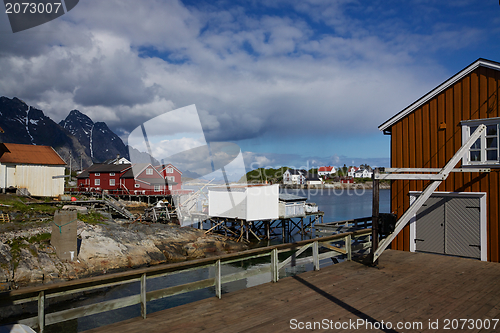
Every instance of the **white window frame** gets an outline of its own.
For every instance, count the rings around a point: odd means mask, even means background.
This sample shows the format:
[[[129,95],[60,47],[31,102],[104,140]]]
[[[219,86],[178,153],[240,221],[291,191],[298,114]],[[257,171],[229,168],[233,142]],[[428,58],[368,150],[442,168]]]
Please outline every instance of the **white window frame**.
[[[94,182],[95,187],[96,186],[100,186],[100,179],[95,179]]]
[[[154,192],[160,192],[161,190],[161,185],[154,185]]]
[[[133,186],[136,188],[140,188],[140,184],[137,184],[137,183]]]
[[[113,172],[114,173],[110,173],[110,176],[115,176],[115,173]]]
[[[115,179],[110,179],[109,181],[109,185],[112,186],[116,186],[116,182]]]
[[[153,175],[153,169],[151,168],[147,168],[146,171],[146,175]]]
[[[491,118],[474,120],[467,120],[461,122],[462,130],[462,144],[465,143],[472,133],[471,132],[471,127],[478,126],[482,124],[486,125],[487,129],[483,132],[481,136],[478,140],[480,143],[480,149],[474,149],[474,144],[471,148],[472,151],[480,151],[481,157],[481,161],[471,161],[470,156],[471,156],[470,151],[462,158],[462,165],[465,166],[475,165],[496,166],[500,165],[500,117]],[[497,155],[497,160],[487,160],[487,151],[493,151],[496,149]],[[496,135],[492,136],[488,136],[488,127],[488,126],[497,125],[497,131]],[[496,148],[486,148],[487,139],[494,139],[496,136]]]
[[[98,176],[100,176],[100,173],[95,173],[96,178]]]
[[[167,169],[167,173],[173,173],[173,168],[172,167],[168,167]]]

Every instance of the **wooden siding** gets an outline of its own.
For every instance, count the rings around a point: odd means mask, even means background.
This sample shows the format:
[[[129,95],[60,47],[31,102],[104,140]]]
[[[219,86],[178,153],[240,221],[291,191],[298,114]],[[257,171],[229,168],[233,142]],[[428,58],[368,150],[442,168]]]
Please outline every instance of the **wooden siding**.
[[[462,131],[460,122],[464,120],[500,117],[499,102],[500,72],[484,67],[480,67],[396,123],[392,126],[391,151],[391,161],[392,167],[443,167],[462,145]],[[495,168],[489,173],[452,173],[445,182],[440,185],[437,191],[454,192],[487,192],[487,219],[488,261],[500,262],[500,224],[499,215],[500,197],[499,193],[500,185],[499,168]],[[409,191],[422,191],[428,182],[422,181],[392,181],[391,196],[391,210],[400,217],[409,206]],[[410,246],[409,228],[407,225],[391,244],[393,249],[409,251]],[[462,166],[460,161],[457,167]]]

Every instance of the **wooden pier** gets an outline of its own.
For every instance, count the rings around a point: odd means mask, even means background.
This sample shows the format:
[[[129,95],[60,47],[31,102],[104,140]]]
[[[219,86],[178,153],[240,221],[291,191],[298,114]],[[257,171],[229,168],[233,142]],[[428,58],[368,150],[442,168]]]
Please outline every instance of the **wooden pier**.
[[[311,232],[315,223],[323,224],[324,212],[319,211],[311,213],[307,213],[302,216],[295,217],[274,219],[270,220],[250,221],[220,217],[211,217],[206,219],[210,223],[210,227],[206,233],[215,232],[231,238],[236,241],[247,241],[254,240],[261,241],[281,237],[283,243],[291,242],[294,234],[300,234],[302,241],[307,233],[312,234]]]
[[[500,332],[500,302],[500,264],[447,256],[386,250],[379,260],[379,267],[369,267],[356,262],[345,262],[325,268],[282,279],[277,283],[270,283],[226,294],[220,299],[215,297],[149,314],[147,319],[136,318],[91,330],[86,333],[119,332],[123,333],[142,332],[290,332],[293,324],[321,322],[325,319],[332,325],[352,322],[391,323],[392,328],[370,329],[363,325],[355,328],[351,326],[343,329],[317,329],[313,331],[372,332],[442,332],[447,324],[452,332],[452,325],[466,325],[473,325],[466,332]],[[397,323],[414,326],[409,329],[396,327]],[[429,325],[438,323],[438,329],[430,329]],[[489,322],[489,329],[484,328]]]

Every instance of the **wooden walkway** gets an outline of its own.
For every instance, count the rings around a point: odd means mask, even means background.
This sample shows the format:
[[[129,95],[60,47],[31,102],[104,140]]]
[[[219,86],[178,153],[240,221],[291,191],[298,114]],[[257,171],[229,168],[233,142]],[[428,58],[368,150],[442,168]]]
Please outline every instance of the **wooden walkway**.
[[[500,332],[500,323],[492,319],[500,319],[500,264],[438,255],[387,250],[381,257],[379,267],[374,269],[355,262],[346,262],[316,271],[308,272],[292,277],[282,279],[277,283],[270,283],[222,295],[222,299],[212,298],[149,314],[147,319],[136,318],[88,331],[93,333],[116,332],[124,333],[135,332],[272,332],[313,331],[308,329],[301,330],[299,325],[317,322],[329,325],[321,328],[317,325],[314,332],[331,331],[354,332],[434,332],[443,331],[448,320],[450,331],[456,324],[460,329],[464,322],[459,319],[473,319],[474,323],[467,321],[464,327],[469,325],[475,329],[459,330],[470,332]],[[416,325],[414,329],[396,328],[398,323]],[[479,323],[491,325],[489,329],[477,329]],[[429,329],[429,322],[440,325],[435,329]],[[385,326],[381,329],[374,328],[381,324],[383,320]],[[375,325],[372,330],[365,320]],[[364,325],[353,327],[349,322]],[[387,326],[389,321],[393,328]]]

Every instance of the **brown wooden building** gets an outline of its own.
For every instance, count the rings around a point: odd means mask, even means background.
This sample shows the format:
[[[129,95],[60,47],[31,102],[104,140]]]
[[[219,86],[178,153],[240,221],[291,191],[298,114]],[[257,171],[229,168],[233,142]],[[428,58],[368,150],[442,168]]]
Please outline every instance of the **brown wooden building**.
[[[471,257],[487,261],[500,262],[500,176],[499,128],[500,120],[499,96],[500,82],[500,63],[483,59],[479,59],[379,126],[384,133],[391,135],[391,168],[440,168],[445,165],[480,124],[486,125],[487,129],[457,165],[463,168],[479,167],[492,168],[490,173],[477,172],[451,173],[448,177],[409,223],[392,242],[392,248],[401,250],[431,252]],[[424,190],[428,181],[418,180],[393,180],[391,188],[391,210],[400,217],[408,208],[411,200]]]

